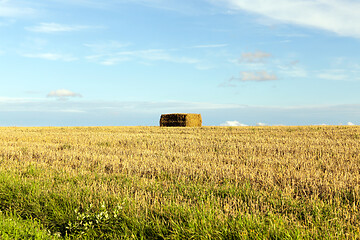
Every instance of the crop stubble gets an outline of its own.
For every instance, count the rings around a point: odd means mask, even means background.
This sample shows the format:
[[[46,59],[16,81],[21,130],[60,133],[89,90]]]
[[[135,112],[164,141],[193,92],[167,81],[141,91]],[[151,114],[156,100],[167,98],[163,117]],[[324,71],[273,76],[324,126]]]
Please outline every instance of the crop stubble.
[[[316,232],[312,225],[322,226],[314,214],[301,218],[287,201],[299,201],[309,206],[312,204],[316,207],[327,205],[335,207],[325,220],[330,222],[324,224],[329,231],[337,231],[331,221],[346,230],[338,236],[355,236],[354,231],[359,228],[360,156],[360,127],[334,126],[311,126],[307,127],[213,127],[191,128],[129,127],[45,128],[0,128],[0,170],[18,172],[25,180],[30,167],[42,170],[36,174],[30,174],[31,178],[38,178],[44,181],[55,181],[57,175],[62,174],[78,179],[77,184],[86,186],[104,199],[110,196],[128,198],[135,213],[140,215],[152,209],[162,209],[164,205],[191,208],[197,206],[217,215],[220,221],[226,222],[230,219],[245,215],[266,216],[279,213],[289,223]],[[235,190],[246,186],[260,194],[250,197],[243,196]],[[133,181],[129,185],[120,184],[118,176],[128,176]],[[72,185],[68,182],[60,186],[63,191],[71,191]],[[116,179],[103,181],[98,179]]]

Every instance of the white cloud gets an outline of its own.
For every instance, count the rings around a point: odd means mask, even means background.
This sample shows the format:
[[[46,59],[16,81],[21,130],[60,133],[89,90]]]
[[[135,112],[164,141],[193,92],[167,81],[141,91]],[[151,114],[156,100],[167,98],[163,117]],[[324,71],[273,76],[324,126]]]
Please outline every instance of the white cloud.
[[[100,62],[101,65],[110,66],[114,65],[120,62],[125,62],[130,60],[130,58],[108,58]]]
[[[278,34],[279,37],[296,38],[305,38],[309,37],[309,35],[301,33],[286,33],[284,34]]]
[[[224,123],[220,124],[220,126],[249,126],[244,124],[243,124],[237,121],[227,121]]]
[[[95,43],[87,43],[83,45],[89,48],[95,52],[101,53],[105,53],[112,51],[118,51],[118,50],[128,46],[132,44],[128,43],[124,43],[116,41],[105,41],[107,42]]]
[[[75,97],[82,97],[82,95],[78,93],[73,92],[65,89],[57,89],[59,90],[52,91],[49,93],[48,93],[47,97],[56,97],[60,98]]]
[[[277,66],[278,69],[280,74],[288,78],[288,77],[295,78],[304,78],[308,76],[308,72],[307,71],[304,67],[300,65],[298,60],[294,60],[287,64],[283,64],[279,63]]]
[[[190,48],[220,48],[228,46],[228,44],[209,44],[207,45],[197,45]]]
[[[263,51],[259,51],[255,52],[252,52],[242,53],[240,60],[240,62],[255,63],[261,62],[268,58],[272,56],[270,53],[262,52]]]
[[[317,72],[316,76],[321,79],[330,80],[340,81],[351,80],[353,77],[349,75],[355,75],[355,77],[358,75],[357,70],[348,64],[346,66],[344,63],[344,66],[338,66],[343,68],[335,68],[331,69],[321,70]],[[357,73],[353,74],[351,73],[355,73],[352,71],[354,71]]]
[[[347,125],[352,126],[356,125],[355,124],[351,122],[348,122]]]
[[[148,49],[146,50],[120,51],[116,52],[109,51],[107,50],[100,54],[92,55],[86,57],[88,60],[97,62],[104,65],[113,65],[119,62],[126,61],[152,62],[157,61],[186,64],[193,64],[197,65],[201,61],[194,58],[187,57],[177,56],[170,54],[171,50],[161,49]]]
[[[240,73],[241,75],[240,80],[243,81],[269,81],[276,80],[278,79],[276,75],[275,74],[271,74],[266,71],[248,72],[244,71]]]
[[[48,60],[55,61],[59,60],[68,62],[72,61],[76,61],[77,59],[77,58],[70,55],[59,54],[51,53],[38,53],[34,54],[22,54],[22,56],[29,58],[36,58]]]
[[[12,104],[20,104],[36,102],[37,101],[42,99],[38,98],[12,98],[4,97],[0,97],[0,104],[4,104],[4,106]]]
[[[295,67],[286,69],[280,71],[281,74],[289,77],[300,78],[304,78],[308,76],[308,72],[304,68],[300,67]]]
[[[83,45],[87,47],[94,53],[85,57],[87,60],[104,65],[115,65],[122,62],[133,61],[146,65],[152,65],[156,62],[166,62],[173,63],[194,65],[195,68],[199,70],[208,70],[216,67],[217,66],[203,59],[200,59],[189,56],[180,55],[184,49],[188,50],[189,49],[205,49],[219,48],[227,46],[226,44],[200,45],[180,48],[158,49],[142,49],[134,50],[129,48],[134,44],[115,41],[106,41],[108,42],[92,43],[87,43]]]
[[[31,16],[36,14],[36,10],[32,8],[28,7],[26,7],[24,3],[19,4],[19,6],[15,4],[14,3],[13,1],[3,0],[1,0],[0,3],[0,17],[6,17],[10,18],[17,17],[22,17]]]
[[[324,73],[320,73],[322,74],[318,74],[317,77],[322,79],[331,80],[344,80],[348,79],[348,76],[344,74],[338,74]]]
[[[252,82],[250,81],[256,82],[260,82],[277,80],[278,78],[275,74],[271,74],[264,70],[262,71],[246,71],[240,72],[240,77],[236,77],[232,76],[230,79],[219,84],[218,87],[235,87],[238,86],[233,83],[235,82]]]
[[[199,62],[199,60],[191,58],[183,57],[178,57],[170,55],[167,51],[160,49],[151,49],[147,50],[144,50],[132,52],[125,52],[119,53],[120,55],[124,54],[125,55],[132,55],[146,60],[157,61],[164,61],[178,63],[194,64]]]
[[[228,3],[232,9],[243,10],[258,14],[280,22],[317,28],[333,32],[339,35],[360,38],[360,16],[359,12],[360,6],[360,2],[356,0],[314,0],[310,1],[300,0],[223,0]]]
[[[207,70],[212,69],[217,67],[211,64],[206,65],[208,64],[199,64],[194,67],[198,70]]]
[[[267,126],[267,124],[266,123],[262,123],[260,122],[255,125],[257,126]]]
[[[82,30],[92,28],[94,27],[79,25],[66,25],[55,23],[40,23],[39,25],[31,27],[26,27],[25,29],[29,31],[35,32],[48,33],[67,32],[79,31]]]

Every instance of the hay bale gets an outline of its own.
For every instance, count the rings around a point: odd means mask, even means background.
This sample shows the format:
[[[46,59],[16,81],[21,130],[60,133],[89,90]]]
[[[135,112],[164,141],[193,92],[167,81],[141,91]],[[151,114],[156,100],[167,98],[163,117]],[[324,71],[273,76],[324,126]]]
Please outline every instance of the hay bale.
[[[162,114],[160,120],[160,126],[163,127],[201,127],[202,125],[202,121],[201,114],[191,114],[178,113],[174,114]]]

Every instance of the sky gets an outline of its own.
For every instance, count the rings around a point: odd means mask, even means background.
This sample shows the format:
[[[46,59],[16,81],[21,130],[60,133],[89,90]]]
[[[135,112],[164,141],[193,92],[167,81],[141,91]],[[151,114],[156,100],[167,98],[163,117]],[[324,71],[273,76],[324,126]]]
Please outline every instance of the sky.
[[[356,0],[101,0],[0,0],[0,126],[158,126],[161,114],[170,113],[201,113],[204,126],[327,125],[360,125],[360,20],[360,2]]]

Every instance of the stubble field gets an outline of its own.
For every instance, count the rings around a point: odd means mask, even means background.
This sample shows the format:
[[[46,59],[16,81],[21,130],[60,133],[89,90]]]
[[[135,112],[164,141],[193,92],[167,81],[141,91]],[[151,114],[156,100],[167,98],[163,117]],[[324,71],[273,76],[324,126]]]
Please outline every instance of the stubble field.
[[[239,239],[355,239],[360,237],[360,126],[307,126],[303,127],[213,127],[191,128],[129,127],[78,127],[24,128],[12,127],[0,128],[0,238],[19,239],[29,238],[38,239]]]

